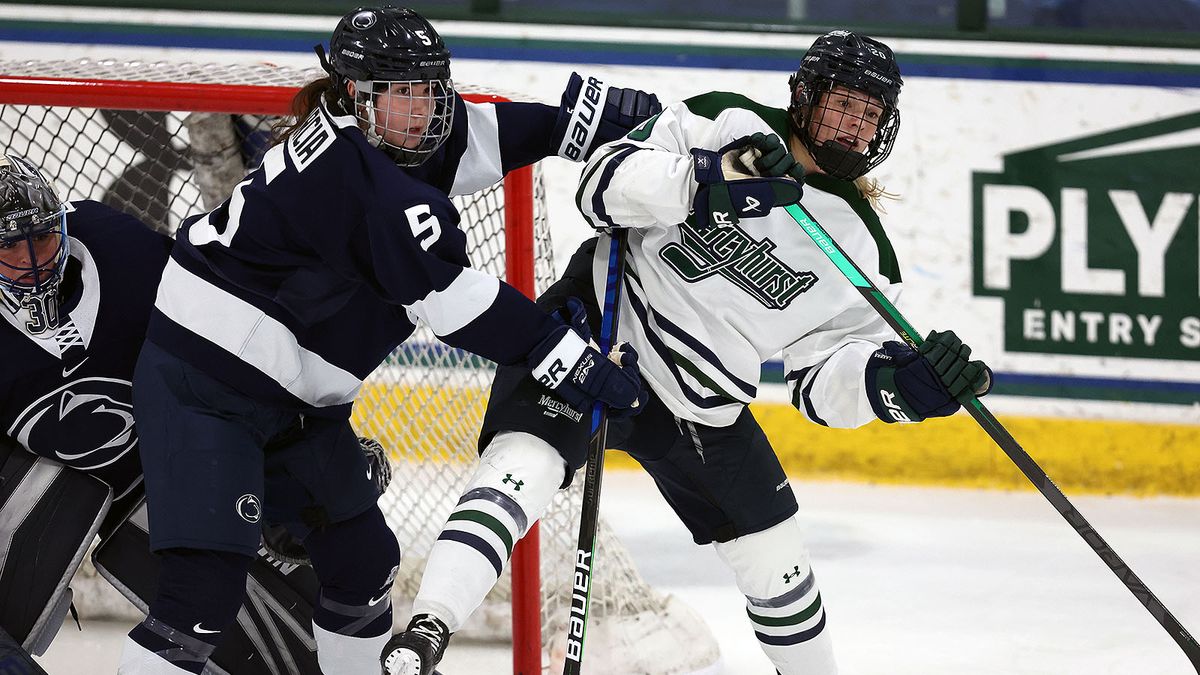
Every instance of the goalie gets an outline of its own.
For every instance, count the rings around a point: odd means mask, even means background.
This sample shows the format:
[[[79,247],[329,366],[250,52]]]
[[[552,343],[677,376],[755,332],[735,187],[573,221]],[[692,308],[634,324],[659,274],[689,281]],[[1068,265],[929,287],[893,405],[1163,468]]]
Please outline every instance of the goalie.
[[[99,572],[144,613],[156,585],[158,561],[147,549],[144,512],[136,512],[142,500],[142,477],[132,410],[131,381],[159,278],[171,246],[171,240],[150,230],[136,219],[95,201],[61,202],[39,168],[18,155],[0,155],[0,343],[8,359],[0,377],[4,400],[0,413],[5,436],[0,441],[0,633],[11,637],[8,649],[40,655],[50,646],[72,602],[69,584],[92,540],[100,533],[103,541],[92,556]],[[229,641],[213,655],[215,671],[237,675],[264,675],[281,670],[302,675],[318,675],[311,626],[316,584],[311,568],[281,565],[259,553],[251,568],[254,601],[242,609]]]

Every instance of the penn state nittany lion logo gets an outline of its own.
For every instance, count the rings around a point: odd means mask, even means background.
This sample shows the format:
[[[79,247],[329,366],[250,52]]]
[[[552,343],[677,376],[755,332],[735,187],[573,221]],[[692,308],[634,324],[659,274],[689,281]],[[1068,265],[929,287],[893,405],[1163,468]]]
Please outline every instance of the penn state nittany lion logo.
[[[78,380],[62,386],[40,397],[21,413],[8,431],[9,436],[34,453],[53,459],[80,470],[92,470],[112,464],[135,447],[137,442],[131,400],[131,385],[130,381],[108,378],[93,377]]]
[[[358,29],[368,29],[376,23],[376,17],[373,11],[363,11],[354,15],[351,20],[352,25]]]
[[[262,514],[262,508],[261,503],[258,497],[250,492],[240,497],[235,504],[235,509],[240,517],[250,523],[258,523]]]

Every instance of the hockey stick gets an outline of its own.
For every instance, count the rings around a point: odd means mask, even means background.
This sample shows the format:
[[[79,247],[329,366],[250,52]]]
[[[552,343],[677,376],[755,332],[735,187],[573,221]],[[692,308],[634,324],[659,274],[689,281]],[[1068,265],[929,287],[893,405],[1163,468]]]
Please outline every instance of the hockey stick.
[[[964,402],[964,408],[1115,574],[1173,638],[1200,674],[1200,645],[1071,503],[1057,486],[980,401],[973,394]],[[917,349],[923,340],[918,333],[820,225],[799,204],[784,207],[788,213],[880,315],[910,347]]]
[[[608,421],[607,407],[597,401],[592,408],[591,434],[585,472],[580,523],[573,579],[570,615],[567,627],[567,638],[563,675],[581,675],[583,646],[590,606],[591,582],[599,514],[599,504]],[[601,354],[608,355],[617,334],[620,302],[626,255],[626,229],[615,229],[611,238],[608,271],[599,343]]]

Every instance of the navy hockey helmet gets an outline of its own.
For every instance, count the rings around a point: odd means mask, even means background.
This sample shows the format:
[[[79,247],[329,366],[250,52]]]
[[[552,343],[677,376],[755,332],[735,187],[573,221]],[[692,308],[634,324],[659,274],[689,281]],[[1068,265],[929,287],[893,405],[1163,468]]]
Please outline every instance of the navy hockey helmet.
[[[12,312],[27,311],[27,328],[35,334],[55,329],[59,326],[59,297],[58,290],[69,245],[66,229],[66,208],[40,170],[25,158],[12,154],[0,155],[0,289],[3,293],[4,305]]]
[[[903,81],[892,50],[881,42],[847,30],[835,30],[817,38],[807,52],[795,74],[790,78],[791,102],[789,109],[794,129],[822,170],[834,177],[846,180],[858,178],[882,162],[891,152],[899,127],[898,98]],[[829,96],[836,89],[841,96]],[[865,131],[870,137],[858,138]]]
[[[416,166],[428,159],[448,138],[452,126],[455,96],[450,74],[450,54],[439,34],[426,19],[410,9],[388,6],[377,8],[357,8],[341,18],[331,35],[328,67],[343,106],[357,117],[371,142],[385,151],[401,166]],[[354,83],[352,96],[346,83]]]

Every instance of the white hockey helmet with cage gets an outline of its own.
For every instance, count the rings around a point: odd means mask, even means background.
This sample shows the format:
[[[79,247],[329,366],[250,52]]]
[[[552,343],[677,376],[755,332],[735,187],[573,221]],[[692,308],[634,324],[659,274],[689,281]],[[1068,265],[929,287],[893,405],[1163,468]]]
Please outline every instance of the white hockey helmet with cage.
[[[59,327],[59,287],[69,250],[65,204],[59,199],[50,183],[36,166],[23,157],[13,154],[0,155],[0,290],[4,297],[4,305],[12,312],[27,312],[27,328],[36,335]]]
[[[449,137],[454,117],[455,95],[450,74],[450,54],[440,36],[427,20],[410,9],[387,6],[379,8],[358,8],[343,16],[333,31],[327,65],[343,106],[360,120],[362,128],[373,145],[382,149],[400,166],[418,166],[433,155]]]

